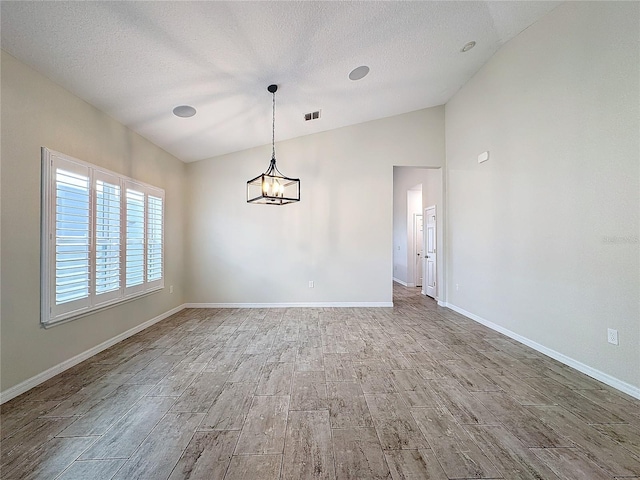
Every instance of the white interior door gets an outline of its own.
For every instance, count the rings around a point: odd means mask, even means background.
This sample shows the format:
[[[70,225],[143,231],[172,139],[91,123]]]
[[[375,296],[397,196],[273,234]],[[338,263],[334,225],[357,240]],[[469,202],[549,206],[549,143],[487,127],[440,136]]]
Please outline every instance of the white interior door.
[[[432,206],[425,209],[425,215],[424,213],[426,234],[424,238],[425,250],[424,257],[426,282],[423,289],[423,293],[434,298],[437,296],[437,291],[436,278],[437,273],[436,250],[436,207]]]
[[[416,287],[421,287],[423,284],[423,251],[424,247],[423,232],[423,215],[419,214],[414,214],[414,247],[413,251],[416,253],[415,262],[415,283]]]

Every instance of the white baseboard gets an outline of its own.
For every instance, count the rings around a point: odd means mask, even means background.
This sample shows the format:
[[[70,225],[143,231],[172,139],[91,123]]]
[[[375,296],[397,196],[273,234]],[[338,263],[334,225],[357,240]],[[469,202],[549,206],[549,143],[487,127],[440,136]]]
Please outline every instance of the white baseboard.
[[[535,350],[583,373],[612,387],[620,391],[636,398],[640,399],[640,388],[609,375],[563,354],[522,336],[503,327],[454,305],[443,302],[439,305],[444,306],[471,319],[534,349]]]
[[[336,307],[340,308],[351,307],[376,308],[385,307],[393,307],[393,302],[307,302],[299,303],[189,303],[185,304],[185,308],[308,308],[331,307]]]
[[[20,395],[60,373],[74,366],[106,349],[131,336],[180,311],[184,309],[184,304],[170,310],[128,330],[106,341],[52,367],[0,393],[0,405]]]
[[[393,281],[402,285],[406,287],[416,287],[416,284],[414,283],[408,283],[396,278],[397,277],[393,277]]]

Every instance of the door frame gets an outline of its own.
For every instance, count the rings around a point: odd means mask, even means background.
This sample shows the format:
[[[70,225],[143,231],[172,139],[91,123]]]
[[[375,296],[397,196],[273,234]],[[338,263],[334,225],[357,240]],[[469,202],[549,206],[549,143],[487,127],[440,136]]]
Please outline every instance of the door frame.
[[[431,170],[438,173],[438,177],[429,187],[431,192],[437,192],[428,205],[436,205],[437,209],[437,295],[436,299],[438,306],[447,306],[448,293],[449,271],[446,259],[448,250],[447,240],[449,228],[448,224],[449,207],[446,194],[448,179],[448,174],[443,165],[432,165],[418,166],[399,163],[392,166],[393,199],[394,211],[389,222],[395,226],[396,206],[406,202],[406,192],[410,190],[415,181],[416,176],[411,177],[411,181],[405,174],[401,181],[396,184],[396,175],[403,177],[399,169],[410,169],[417,172],[421,170]],[[393,247],[392,259],[389,266],[390,273],[393,281],[405,286],[410,286],[402,280],[410,280],[410,278],[401,278],[402,269],[396,269],[396,256],[400,254],[403,258],[407,253],[401,251],[403,245],[409,250],[407,236],[403,240],[398,236],[402,230],[395,231],[392,226],[390,237],[390,243]],[[403,217],[410,221],[411,217],[404,214]],[[405,235],[409,235],[409,229],[405,228]],[[390,294],[392,297],[392,285],[390,285]],[[400,223],[402,223],[401,217],[398,217]],[[425,186],[423,184],[423,196]]]

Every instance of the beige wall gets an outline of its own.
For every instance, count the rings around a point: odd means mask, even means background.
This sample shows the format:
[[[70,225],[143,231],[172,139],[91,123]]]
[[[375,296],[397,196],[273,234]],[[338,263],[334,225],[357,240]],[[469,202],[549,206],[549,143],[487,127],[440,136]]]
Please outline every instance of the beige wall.
[[[184,164],[2,52],[1,240],[2,288],[2,391],[185,302],[203,303],[390,302],[393,270],[393,165],[445,167],[445,125],[446,149],[445,191],[447,240],[447,303],[640,389],[639,117],[638,3],[569,3],[561,6],[504,46],[445,107],[428,109],[277,143],[278,165],[285,174],[302,178],[302,202],[280,208],[246,204],[245,182],[267,168],[271,148],[266,146],[190,164]],[[167,194],[166,285],[175,285],[175,293],[162,292],[46,331],[39,327],[40,146],[45,146],[164,188]],[[607,327],[620,331],[620,347],[606,344]],[[490,150],[491,160],[478,166],[477,154]]]
[[[69,359],[183,303],[182,279],[183,275],[183,216],[184,164],[175,158],[2,51],[1,75],[2,95],[1,122],[1,262],[2,266],[1,345],[1,391],[5,390]],[[165,289],[158,293],[46,330],[40,327],[39,318],[40,292],[40,149],[42,145],[165,189],[166,193],[166,236]],[[168,285],[174,285],[174,293],[170,295]]]
[[[270,148],[266,146],[194,163],[187,165],[188,197],[187,299],[191,303],[290,303],[345,302],[372,303],[392,301],[392,242],[393,166],[398,164],[412,166],[442,166],[444,162],[444,107],[437,107],[281,142],[276,145],[279,168],[285,175],[301,177],[301,202],[281,207],[246,204],[246,181],[264,171],[270,159]],[[315,289],[307,288],[310,280],[315,281]]]
[[[639,43],[640,3],[566,2],[504,46],[446,105],[446,127],[448,223],[448,302],[592,368],[640,388],[640,351],[639,136],[640,126]],[[607,327],[619,330],[620,346],[607,344]],[[489,149],[490,161],[479,165],[476,156]]]

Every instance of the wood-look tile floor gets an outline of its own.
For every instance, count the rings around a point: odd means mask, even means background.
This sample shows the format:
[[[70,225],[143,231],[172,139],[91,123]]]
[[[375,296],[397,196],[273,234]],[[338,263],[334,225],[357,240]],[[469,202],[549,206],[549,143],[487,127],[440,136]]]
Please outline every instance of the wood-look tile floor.
[[[4,479],[174,479],[465,479],[469,478],[536,479],[585,479],[640,478],[640,402],[424,298],[414,289],[394,286],[395,308],[185,310],[72,368],[2,406],[0,476]]]

